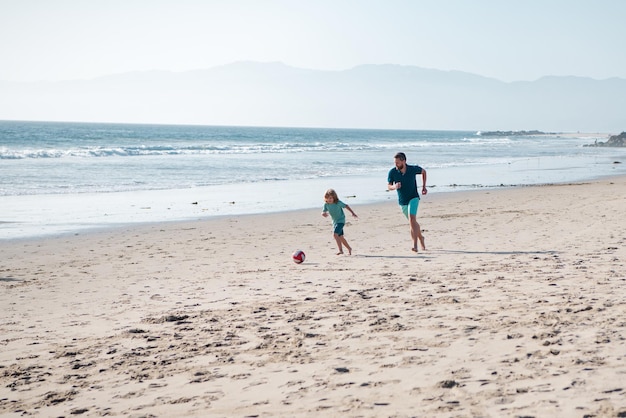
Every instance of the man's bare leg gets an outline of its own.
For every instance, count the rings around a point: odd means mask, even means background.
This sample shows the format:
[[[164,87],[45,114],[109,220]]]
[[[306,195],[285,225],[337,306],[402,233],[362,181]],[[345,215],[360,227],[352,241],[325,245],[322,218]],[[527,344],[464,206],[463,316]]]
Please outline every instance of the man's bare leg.
[[[410,215],[410,221],[411,235],[413,242],[413,247],[411,251],[418,252],[417,245],[417,241],[419,240],[422,250],[426,250],[424,238],[419,224],[416,220],[416,215]]]
[[[426,249],[425,244],[425,240],[420,228],[419,224],[417,224],[418,238],[420,242],[421,248],[424,252]]]

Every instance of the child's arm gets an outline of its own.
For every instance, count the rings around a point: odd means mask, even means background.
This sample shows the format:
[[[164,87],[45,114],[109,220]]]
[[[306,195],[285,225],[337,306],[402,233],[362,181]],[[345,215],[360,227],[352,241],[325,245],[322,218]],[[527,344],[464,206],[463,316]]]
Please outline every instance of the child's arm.
[[[322,214],[323,217],[327,217],[329,215],[327,211],[323,211]]]
[[[353,217],[358,217],[355,212],[351,209],[349,205],[346,205],[345,208],[351,213]]]

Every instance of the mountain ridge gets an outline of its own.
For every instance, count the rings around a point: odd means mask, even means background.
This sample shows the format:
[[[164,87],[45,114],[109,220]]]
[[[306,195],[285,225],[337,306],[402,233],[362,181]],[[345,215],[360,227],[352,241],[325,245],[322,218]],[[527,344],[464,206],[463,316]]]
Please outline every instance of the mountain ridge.
[[[138,71],[102,76],[95,79],[40,82],[0,82],[0,119],[27,120],[66,120],[94,122],[201,124],[212,125],[303,126],[348,128],[486,130],[517,130],[619,132],[625,130],[626,121],[619,110],[626,107],[626,79],[614,78],[601,80],[575,76],[545,76],[533,81],[506,82],[471,73],[392,64],[364,64],[345,70],[315,70],[292,67],[279,62],[240,61],[222,66],[178,72],[162,70]]]

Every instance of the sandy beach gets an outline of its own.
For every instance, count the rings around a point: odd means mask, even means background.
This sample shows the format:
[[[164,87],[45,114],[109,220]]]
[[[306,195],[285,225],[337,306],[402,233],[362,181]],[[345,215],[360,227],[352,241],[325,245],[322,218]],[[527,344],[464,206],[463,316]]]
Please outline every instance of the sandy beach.
[[[408,228],[394,197],[386,203],[353,207],[359,219],[347,215],[346,236],[354,255],[337,256],[330,222],[316,210],[220,218],[197,222],[154,224],[53,238],[0,242],[0,416],[255,417],[503,417],[626,417],[626,176],[590,182],[438,194],[433,188],[420,205],[419,221],[424,230],[427,250],[412,254]],[[308,259],[299,266],[291,261],[292,251],[303,249]]]

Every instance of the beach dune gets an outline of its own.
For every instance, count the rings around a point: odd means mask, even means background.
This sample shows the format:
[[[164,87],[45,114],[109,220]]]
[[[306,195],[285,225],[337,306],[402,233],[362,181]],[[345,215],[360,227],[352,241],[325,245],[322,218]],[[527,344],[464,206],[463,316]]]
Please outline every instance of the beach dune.
[[[0,416],[121,416],[144,417],[193,416],[239,417],[265,416],[464,416],[609,417],[626,416],[626,259],[626,177],[591,182],[437,194],[435,189],[421,201],[419,217],[428,250],[412,253],[408,226],[391,192],[387,203],[361,206],[350,201],[360,219],[349,218],[345,230],[354,255],[337,256],[330,223],[315,210],[210,219],[204,221],[137,226],[52,238],[0,242]],[[296,265],[290,255],[298,248],[306,252],[306,262]]]

